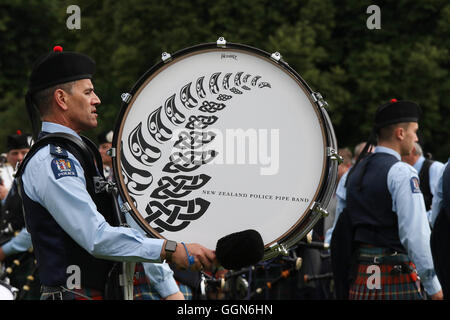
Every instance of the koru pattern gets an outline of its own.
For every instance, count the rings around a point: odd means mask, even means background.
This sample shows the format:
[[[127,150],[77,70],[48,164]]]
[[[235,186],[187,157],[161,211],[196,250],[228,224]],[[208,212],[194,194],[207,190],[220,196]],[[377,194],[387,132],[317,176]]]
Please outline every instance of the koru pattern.
[[[137,206],[136,197],[148,194],[154,179],[151,171],[156,162],[165,158],[161,151],[164,144],[175,141],[168,156],[168,161],[163,168],[163,175],[158,181],[150,195],[144,211],[149,215],[144,218],[155,231],[159,233],[166,231],[174,232],[182,230],[205,213],[210,205],[208,201],[200,197],[192,197],[191,193],[203,187],[213,178],[201,172],[201,167],[209,163],[217,156],[218,152],[208,147],[209,143],[214,140],[215,134],[207,129],[221,119],[219,114],[231,106],[227,103],[234,97],[239,96],[254,89],[272,88],[268,81],[260,81],[262,77],[241,71],[234,74],[230,73],[215,72],[210,75],[204,75],[182,86],[178,94],[174,93],[167,98],[155,109],[126,136],[122,137],[120,157],[124,183],[135,206]],[[133,163],[139,163],[138,169]],[[124,147],[129,151],[125,154]]]

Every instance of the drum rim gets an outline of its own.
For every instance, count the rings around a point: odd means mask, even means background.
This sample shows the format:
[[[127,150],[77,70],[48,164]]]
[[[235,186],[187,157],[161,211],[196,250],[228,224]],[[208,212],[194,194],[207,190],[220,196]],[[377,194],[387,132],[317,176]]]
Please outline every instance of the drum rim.
[[[309,206],[299,217],[295,224],[293,225],[279,237],[269,243],[265,244],[266,256],[270,256],[267,251],[274,251],[270,248],[280,244],[287,248],[294,245],[292,238],[296,243],[307,234],[322,216],[312,214],[313,212],[312,207],[314,203],[320,203],[322,207],[326,207],[331,197],[332,192],[336,187],[337,167],[333,170],[333,166],[327,153],[327,149],[330,147],[337,150],[337,145],[332,124],[325,109],[313,101],[311,94],[314,92],[302,77],[282,59],[276,61],[271,58],[271,54],[263,50],[244,44],[227,42],[226,47],[218,47],[216,43],[204,43],[185,48],[171,54],[171,62],[176,62],[179,58],[187,57],[191,54],[209,50],[214,51],[227,50],[238,50],[253,54],[266,59],[270,62],[286,71],[294,80],[299,82],[300,86],[305,92],[317,116],[322,134],[323,142],[325,148],[324,153],[324,162],[319,185],[315,191],[314,199]],[[126,195],[120,178],[118,174],[122,174],[119,164],[120,158],[119,151],[119,135],[123,130],[123,118],[129,111],[129,105],[133,103],[135,99],[131,98],[128,102],[122,101],[119,113],[115,122],[112,146],[116,149],[113,165],[114,174],[120,195],[125,203],[126,202],[131,206]],[[143,84],[151,77],[164,70],[164,66],[170,66],[171,63],[166,63],[161,60],[155,64],[150,68],[136,81],[128,92],[134,98],[137,92],[141,89]],[[143,222],[143,218],[137,214],[132,207],[129,212],[135,222],[148,234],[154,237],[162,239],[167,239],[154,230],[147,224]],[[303,227],[301,234],[296,231],[301,229]],[[334,175],[326,174],[331,171]],[[325,198],[325,202],[321,201]]]

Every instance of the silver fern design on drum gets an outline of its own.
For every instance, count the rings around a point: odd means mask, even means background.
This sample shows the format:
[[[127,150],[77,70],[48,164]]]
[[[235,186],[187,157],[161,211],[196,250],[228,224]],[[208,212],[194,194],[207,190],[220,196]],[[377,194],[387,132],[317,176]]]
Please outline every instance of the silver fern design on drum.
[[[120,157],[121,155],[121,169],[123,174],[122,176],[126,187],[129,193],[133,203],[136,205],[136,202],[133,196],[143,195],[153,181],[153,176],[149,171],[145,170],[141,170],[136,168],[129,163],[126,158],[123,151],[123,143],[121,143],[122,147]]]
[[[140,205],[145,207],[145,212],[149,215],[143,219],[158,233],[166,231],[174,232],[184,229],[192,222],[200,218],[207,210],[210,204],[207,200],[196,196],[192,198],[191,193],[204,187],[213,177],[201,172],[201,167],[211,162],[217,155],[219,151],[213,149],[207,150],[208,144],[213,141],[216,135],[213,131],[208,131],[208,127],[213,125],[220,120],[220,113],[232,107],[227,102],[237,95],[241,95],[245,92],[250,92],[254,88],[270,88],[270,84],[266,82],[257,83],[262,76],[257,75],[252,78],[250,74],[240,71],[235,74],[218,72],[212,73],[207,83],[204,75],[195,80],[195,91],[191,92],[192,81],[181,87],[178,98],[175,93],[166,98],[162,104],[148,115],[146,126],[141,122],[129,133],[128,137],[122,139],[129,151],[125,153],[122,145],[120,156],[122,161],[121,166],[126,187],[136,207],[135,197],[140,197],[148,193],[154,178],[150,171],[165,156],[163,150],[166,143],[177,137],[168,157],[168,161],[163,167],[161,176],[149,196],[149,202]],[[139,164],[139,169],[133,166],[126,156],[131,156],[130,160]],[[207,90],[203,87],[205,82],[207,86]],[[185,107],[180,108],[178,102]],[[195,114],[201,112],[206,114]]]
[[[165,108],[165,112],[168,119],[175,125],[180,125],[185,122],[186,118],[176,107],[175,102],[175,94],[168,98],[164,104]],[[186,107],[191,106],[191,101],[193,101],[191,97],[186,97],[186,95],[183,99],[183,95],[181,95],[181,99],[183,103]],[[182,91],[183,93],[183,88]]]
[[[161,157],[161,150],[158,148],[149,144],[144,138],[142,132],[142,123],[140,123],[131,133],[128,138],[128,144],[130,148],[131,153],[136,160],[145,165],[150,166]]]
[[[160,107],[150,114],[148,118],[147,125],[149,133],[150,133],[155,140],[159,143],[163,143],[171,139],[172,135],[172,131],[162,123],[161,114],[162,106],[160,106]]]

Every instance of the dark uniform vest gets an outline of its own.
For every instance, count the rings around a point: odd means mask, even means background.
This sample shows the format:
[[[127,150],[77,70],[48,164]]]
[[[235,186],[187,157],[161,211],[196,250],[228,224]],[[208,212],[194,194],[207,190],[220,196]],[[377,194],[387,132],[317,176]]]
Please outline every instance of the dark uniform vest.
[[[427,159],[426,158],[422,165],[422,167],[419,173],[420,185],[420,189],[423,195],[426,209],[428,212],[431,208],[432,200],[432,195],[430,187],[430,179],[429,170],[434,161]]]
[[[395,156],[385,153],[373,153],[360,162],[352,171],[348,178],[347,184],[346,207],[355,231],[353,240],[355,241],[380,247],[390,248],[396,251],[405,252],[404,248],[400,241],[398,233],[398,219],[396,213],[392,211],[392,198],[389,192],[387,184],[387,177],[389,170],[395,163],[399,161]]]
[[[450,163],[448,164],[447,164],[445,169],[443,173],[443,179],[442,177],[443,186],[442,184],[443,190],[442,207],[441,211],[438,215],[445,215],[448,221],[450,221]],[[450,229],[449,232],[450,234]]]
[[[10,190],[1,207],[0,222],[0,245],[8,241],[13,238],[15,233],[21,230],[24,226],[24,220],[22,210],[22,203],[19,195],[17,189],[17,185],[13,182]]]
[[[113,265],[110,261],[95,258],[76,243],[57,223],[47,210],[38,203],[30,199],[24,191],[21,179],[22,174],[29,160],[39,149],[47,145],[52,144],[70,152],[77,158],[84,170],[87,190],[95,203],[99,212],[104,216],[106,221],[112,225],[116,223],[113,212],[111,196],[106,193],[96,193],[93,178],[103,174],[101,158],[94,144],[87,139],[83,137],[84,145],[84,150],[66,138],[55,138],[53,134],[35,143],[19,168],[16,176],[23,201],[26,226],[31,235],[35,254],[38,264],[41,283],[46,286],[65,286],[70,272],[67,267],[74,265],[79,267],[81,272],[81,287],[99,290],[103,292],[108,278],[108,274]],[[47,133],[41,133],[41,137]],[[94,158],[98,165],[94,164]],[[77,138],[71,136],[72,140]]]
[[[447,164],[443,174],[443,192],[442,207],[436,218],[432,231],[430,241],[430,245],[433,258],[434,267],[438,278],[441,284],[444,296],[444,299],[450,299],[450,164]]]

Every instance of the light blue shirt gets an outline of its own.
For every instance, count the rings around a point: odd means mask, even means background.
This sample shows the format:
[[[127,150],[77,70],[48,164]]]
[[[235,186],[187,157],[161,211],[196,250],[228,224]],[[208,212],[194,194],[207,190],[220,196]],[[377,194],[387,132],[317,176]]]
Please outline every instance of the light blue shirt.
[[[438,161],[434,161],[431,165],[429,169],[429,186],[432,196],[434,197],[436,193],[436,186],[441,173],[444,166],[444,164]],[[420,156],[419,158],[413,166],[419,173],[422,168],[423,164],[425,160],[425,156]],[[431,219],[432,209],[430,209],[427,213],[428,219],[431,224]]]
[[[24,191],[29,198],[46,208],[61,228],[79,245],[95,257],[110,260],[136,262],[161,262],[160,255],[164,240],[144,237],[142,233],[132,228],[122,227],[113,227],[107,223],[102,215],[98,212],[95,204],[86,189],[86,183],[83,169],[77,159],[69,152],[69,157],[73,162],[78,176],[66,176],[56,179],[51,164],[53,157],[50,153],[50,147],[46,146],[40,149],[29,162],[22,176]],[[50,133],[57,132],[63,132],[71,134],[81,139],[73,130],[64,126],[43,121],[42,130]]]
[[[3,251],[6,256],[26,251],[32,247],[31,237],[29,233],[27,232],[26,228],[23,228],[18,234],[9,241],[2,246]]]
[[[157,291],[162,298],[166,298],[168,296],[176,293],[180,291],[178,286],[173,276],[174,273],[167,263],[158,264],[154,263],[142,263],[145,273],[148,277],[152,285]],[[146,234],[142,229],[128,213],[126,216],[126,220],[129,226],[137,230],[141,231],[142,234]]]
[[[392,198],[392,211],[396,213],[398,218],[398,226],[399,238],[409,257],[415,265],[419,276],[424,287],[428,294],[432,295],[441,290],[441,286],[435,273],[430,246],[430,237],[431,231],[429,225],[422,193],[412,192],[411,183],[411,179],[415,176],[418,180],[418,174],[415,168],[404,162],[399,161],[390,168],[387,178],[387,186]],[[345,180],[342,176],[337,192],[338,199],[335,222],[339,215],[345,207],[346,195]],[[393,155],[399,160],[401,160],[400,155],[395,151],[389,148],[377,146],[373,152],[383,152]]]
[[[437,217],[440,211],[441,211],[443,198],[443,174],[446,168],[449,165],[450,161],[450,157],[446,164],[442,167],[440,171],[438,180],[437,180],[435,193],[432,200],[432,212],[430,216],[430,223],[433,228],[434,224]]]
[[[338,184],[336,191],[336,204],[335,215],[333,223],[333,226],[329,229],[328,229],[326,233],[324,242],[329,245],[331,241],[331,237],[339,217],[345,206],[346,190],[345,185],[349,170],[346,171],[341,177]]]

